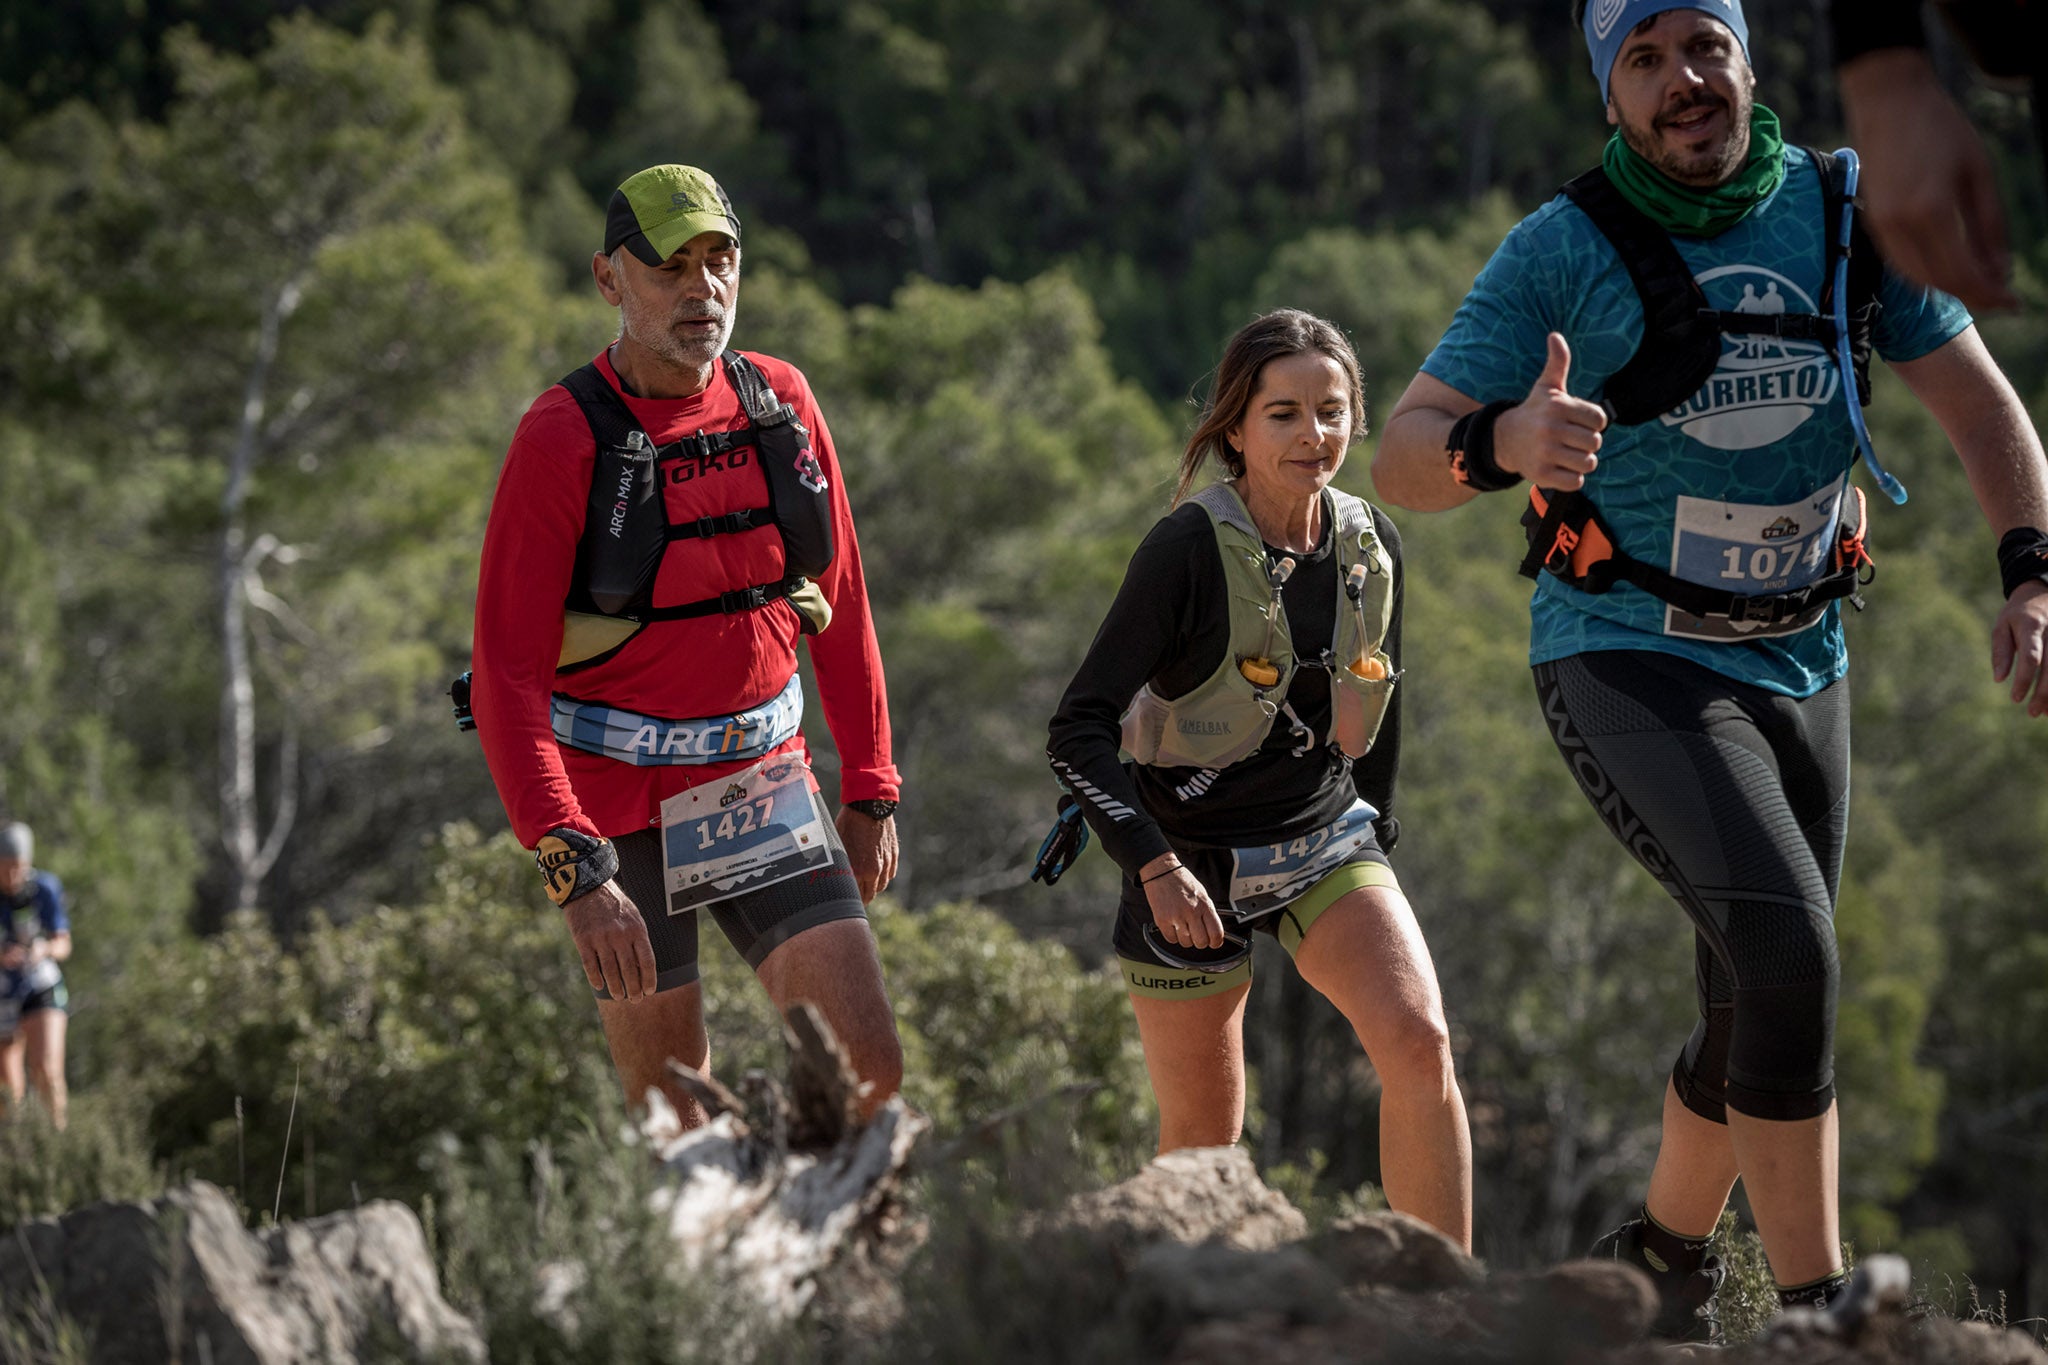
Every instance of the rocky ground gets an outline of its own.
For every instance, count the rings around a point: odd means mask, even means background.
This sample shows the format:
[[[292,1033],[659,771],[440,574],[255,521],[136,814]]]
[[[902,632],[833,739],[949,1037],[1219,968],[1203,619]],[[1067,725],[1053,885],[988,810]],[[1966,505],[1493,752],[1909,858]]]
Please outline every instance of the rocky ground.
[[[1359,1214],[1313,1234],[1301,1213],[1261,1181],[1242,1148],[1173,1152],[1124,1181],[985,1237],[1012,1250],[1008,1266],[1054,1267],[1089,1290],[1040,1305],[1059,1320],[1060,1358],[1202,1365],[1563,1365],[1677,1361],[1709,1353],[1653,1343],[1644,1335],[1656,1307],[1649,1279],[1617,1262],[1573,1261],[1539,1273],[1493,1273],[1416,1219],[1388,1212]],[[87,1329],[98,1362],[482,1361],[483,1335],[442,1299],[418,1220],[405,1206],[385,1203],[251,1234],[221,1190],[194,1183],[143,1204],[93,1206],[0,1233],[0,1301],[8,1314],[62,1315]],[[898,1100],[861,1124],[838,1046],[814,1019],[796,1020],[789,1084],[752,1076],[734,1093],[703,1077],[686,1076],[714,1118],[706,1128],[651,1132],[669,1179],[659,1197],[684,1263],[720,1267],[758,1321],[802,1326],[824,1359],[903,1358],[891,1336],[906,1319],[902,1273],[926,1235],[909,1172],[927,1125]],[[1710,1355],[1715,1361],[1890,1365],[2048,1365],[2048,1356],[2022,1332],[1915,1313],[1903,1262],[1880,1255],[1860,1266],[1857,1291],[1833,1314],[1785,1314],[1754,1341]],[[574,1326],[583,1278],[574,1264],[545,1269],[535,1295],[562,1324]],[[1021,1359],[1015,1342],[976,1351],[970,1323],[957,1350],[921,1344],[919,1359]],[[1040,1274],[1032,1293],[1061,1279]]]

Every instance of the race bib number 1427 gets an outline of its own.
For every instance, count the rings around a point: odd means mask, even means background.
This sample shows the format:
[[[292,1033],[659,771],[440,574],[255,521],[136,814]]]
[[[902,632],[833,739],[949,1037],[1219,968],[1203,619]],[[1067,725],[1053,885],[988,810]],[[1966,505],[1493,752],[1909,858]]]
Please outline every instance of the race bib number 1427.
[[[800,760],[781,757],[767,760],[743,772],[678,793],[661,804],[662,833],[669,912],[673,915],[788,879],[832,862],[832,844],[815,798],[809,768]]]

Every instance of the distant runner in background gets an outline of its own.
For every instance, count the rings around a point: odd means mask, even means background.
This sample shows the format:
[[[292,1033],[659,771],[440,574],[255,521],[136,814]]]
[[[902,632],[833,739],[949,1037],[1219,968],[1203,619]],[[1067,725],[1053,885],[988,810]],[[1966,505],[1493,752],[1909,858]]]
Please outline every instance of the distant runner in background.
[[[1133,1005],[1161,1118],[1159,1150],[1233,1144],[1241,1134],[1246,1100],[1243,1025],[1255,931],[1270,935],[1292,955],[1302,976],[1348,1018],[1381,1080],[1380,1165],[1389,1205],[1427,1221],[1470,1250],[1472,1221],[1470,1137],[1435,970],[1418,924],[1388,861],[1397,758],[1402,582],[1399,536],[1385,514],[1331,484],[1366,422],[1358,362],[1340,330],[1313,315],[1286,309],[1254,320],[1227,344],[1206,409],[1182,460],[1176,506],[1138,547],[1121,588],[1050,724],[1049,756],[1055,773],[1124,875],[1113,939]],[[1189,495],[1212,457],[1227,476]]]
[[[665,1073],[669,1057],[702,1070],[708,1058],[697,963],[698,910],[708,910],[782,1010],[811,1001],[849,1049],[870,1111],[898,1089],[903,1061],[864,905],[895,876],[897,782],[881,664],[839,461],[805,376],[783,360],[728,350],[741,272],[740,224],[722,188],[700,168],[664,164],[635,173],[614,194],[592,270],[598,292],[621,313],[619,339],[532,404],[512,440],[488,523],[478,589],[471,702],[487,760],[518,839],[530,848],[576,943],[629,1102],[660,1086],[689,1125],[702,1111]],[[819,795],[804,743],[796,648],[806,639],[842,767],[836,820]]]
[[[68,1092],[65,1075],[65,1051],[68,997],[60,964],[71,956],[72,940],[61,884],[54,875],[33,867],[33,836],[29,825],[17,822],[0,827],[0,1066],[12,1107],[18,1107],[30,1086],[47,1107],[54,1125],[61,1130],[68,1122]]]
[[[2027,416],[1958,303],[1889,274],[1858,233],[1849,200],[1854,161],[1785,144],[1775,115],[1755,101],[1746,20],[1734,0],[1593,0],[1581,18],[1613,137],[1602,162],[1510,232],[1394,411],[1374,461],[1378,489],[1393,504],[1433,512],[1523,485],[1532,601],[1531,664],[1543,720],[1574,778],[1623,844],[1679,903],[1695,928],[1699,1022],[1677,1059],[1663,1103],[1662,1141],[1642,1210],[1595,1248],[1645,1268],[1663,1293],[1660,1335],[1712,1341],[1722,1268],[1708,1246],[1739,1175],[1785,1304],[1826,1305],[1845,1285],[1839,1240],[1834,1044],[1839,968],[1833,920],[1848,816],[1849,696],[1840,606],[1868,581],[1864,496],[1848,477],[1860,452],[1881,489],[1903,501],[1905,488],[1879,467],[1861,417],[1869,352],[1880,353],[1950,437],[1994,535],[2007,599],[1989,631],[1992,674],[2032,716],[2048,715],[2048,469]]]
[[[1989,157],[1963,112],[1940,83],[1929,58],[1920,0],[1835,0],[1831,7],[1834,57],[1850,140],[1868,161],[1863,190],[1872,232],[1893,267],[1915,281],[1947,291],[1977,310],[2017,305],[2009,283],[2010,263],[2006,219]],[[1936,8],[1984,74],[2004,83],[2032,83],[2037,142],[2048,157],[2048,110],[2041,99],[2043,66],[2048,57],[2048,6],[2019,0],[1947,0]]]

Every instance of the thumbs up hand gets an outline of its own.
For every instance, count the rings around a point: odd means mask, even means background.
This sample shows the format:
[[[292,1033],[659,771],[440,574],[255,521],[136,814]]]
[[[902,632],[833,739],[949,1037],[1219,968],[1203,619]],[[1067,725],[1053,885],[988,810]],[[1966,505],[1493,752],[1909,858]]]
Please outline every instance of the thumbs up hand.
[[[1545,366],[1524,403],[1501,414],[1494,429],[1494,458],[1501,468],[1519,474],[1538,487],[1567,491],[1580,489],[1597,464],[1607,418],[1600,406],[1572,396],[1567,388],[1571,354],[1564,336],[1552,331],[1547,338],[1548,351]]]

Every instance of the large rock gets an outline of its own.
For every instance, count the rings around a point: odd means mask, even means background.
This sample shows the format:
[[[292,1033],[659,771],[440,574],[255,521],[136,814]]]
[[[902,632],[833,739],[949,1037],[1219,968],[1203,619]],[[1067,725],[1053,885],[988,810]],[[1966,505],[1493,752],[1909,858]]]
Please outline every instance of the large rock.
[[[1142,1253],[1131,1273],[1121,1311],[1144,1339],[1169,1341],[1185,1328],[1207,1320],[1237,1318],[1251,1312],[1289,1326],[1330,1322],[1346,1314],[1343,1289],[1331,1272],[1296,1245],[1265,1252],[1244,1251],[1214,1242],[1193,1246],[1162,1241]]]
[[[1306,1219],[1284,1197],[1261,1182],[1248,1151],[1238,1146],[1179,1150],[1157,1157],[1135,1176],[1105,1189],[1077,1196],[1043,1226],[1043,1231],[1085,1233],[1112,1243],[1130,1263],[1146,1247],[1161,1240],[1193,1245],[1215,1240],[1240,1251],[1266,1251],[1303,1239],[1308,1230]]]
[[[1902,1257],[1874,1254],[1857,1267],[1848,1291],[1824,1312],[1800,1308],[1779,1313],[1749,1351],[1756,1360],[1873,1365],[2048,1365],[2048,1355],[2024,1333],[1981,1323],[1911,1315],[1910,1269]]]
[[[94,1204],[53,1219],[35,1220],[0,1240],[0,1292],[10,1316],[37,1309],[70,1318],[90,1333],[94,1363],[152,1365],[171,1359],[208,1359],[220,1365],[342,1364],[362,1357],[483,1361],[485,1352],[480,1333],[442,1299],[419,1222],[406,1206],[385,1201],[251,1235],[231,1201],[218,1187],[198,1181],[142,1204]]]
[[[1344,1218],[1311,1240],[1306,1249],[1350,1287],[1381,1287],[1414,1291],[1462,1288],[1480,1283],[1486,1276],[1482,1266],[1446,1235],[1409,1214],[1377,1210]]]

